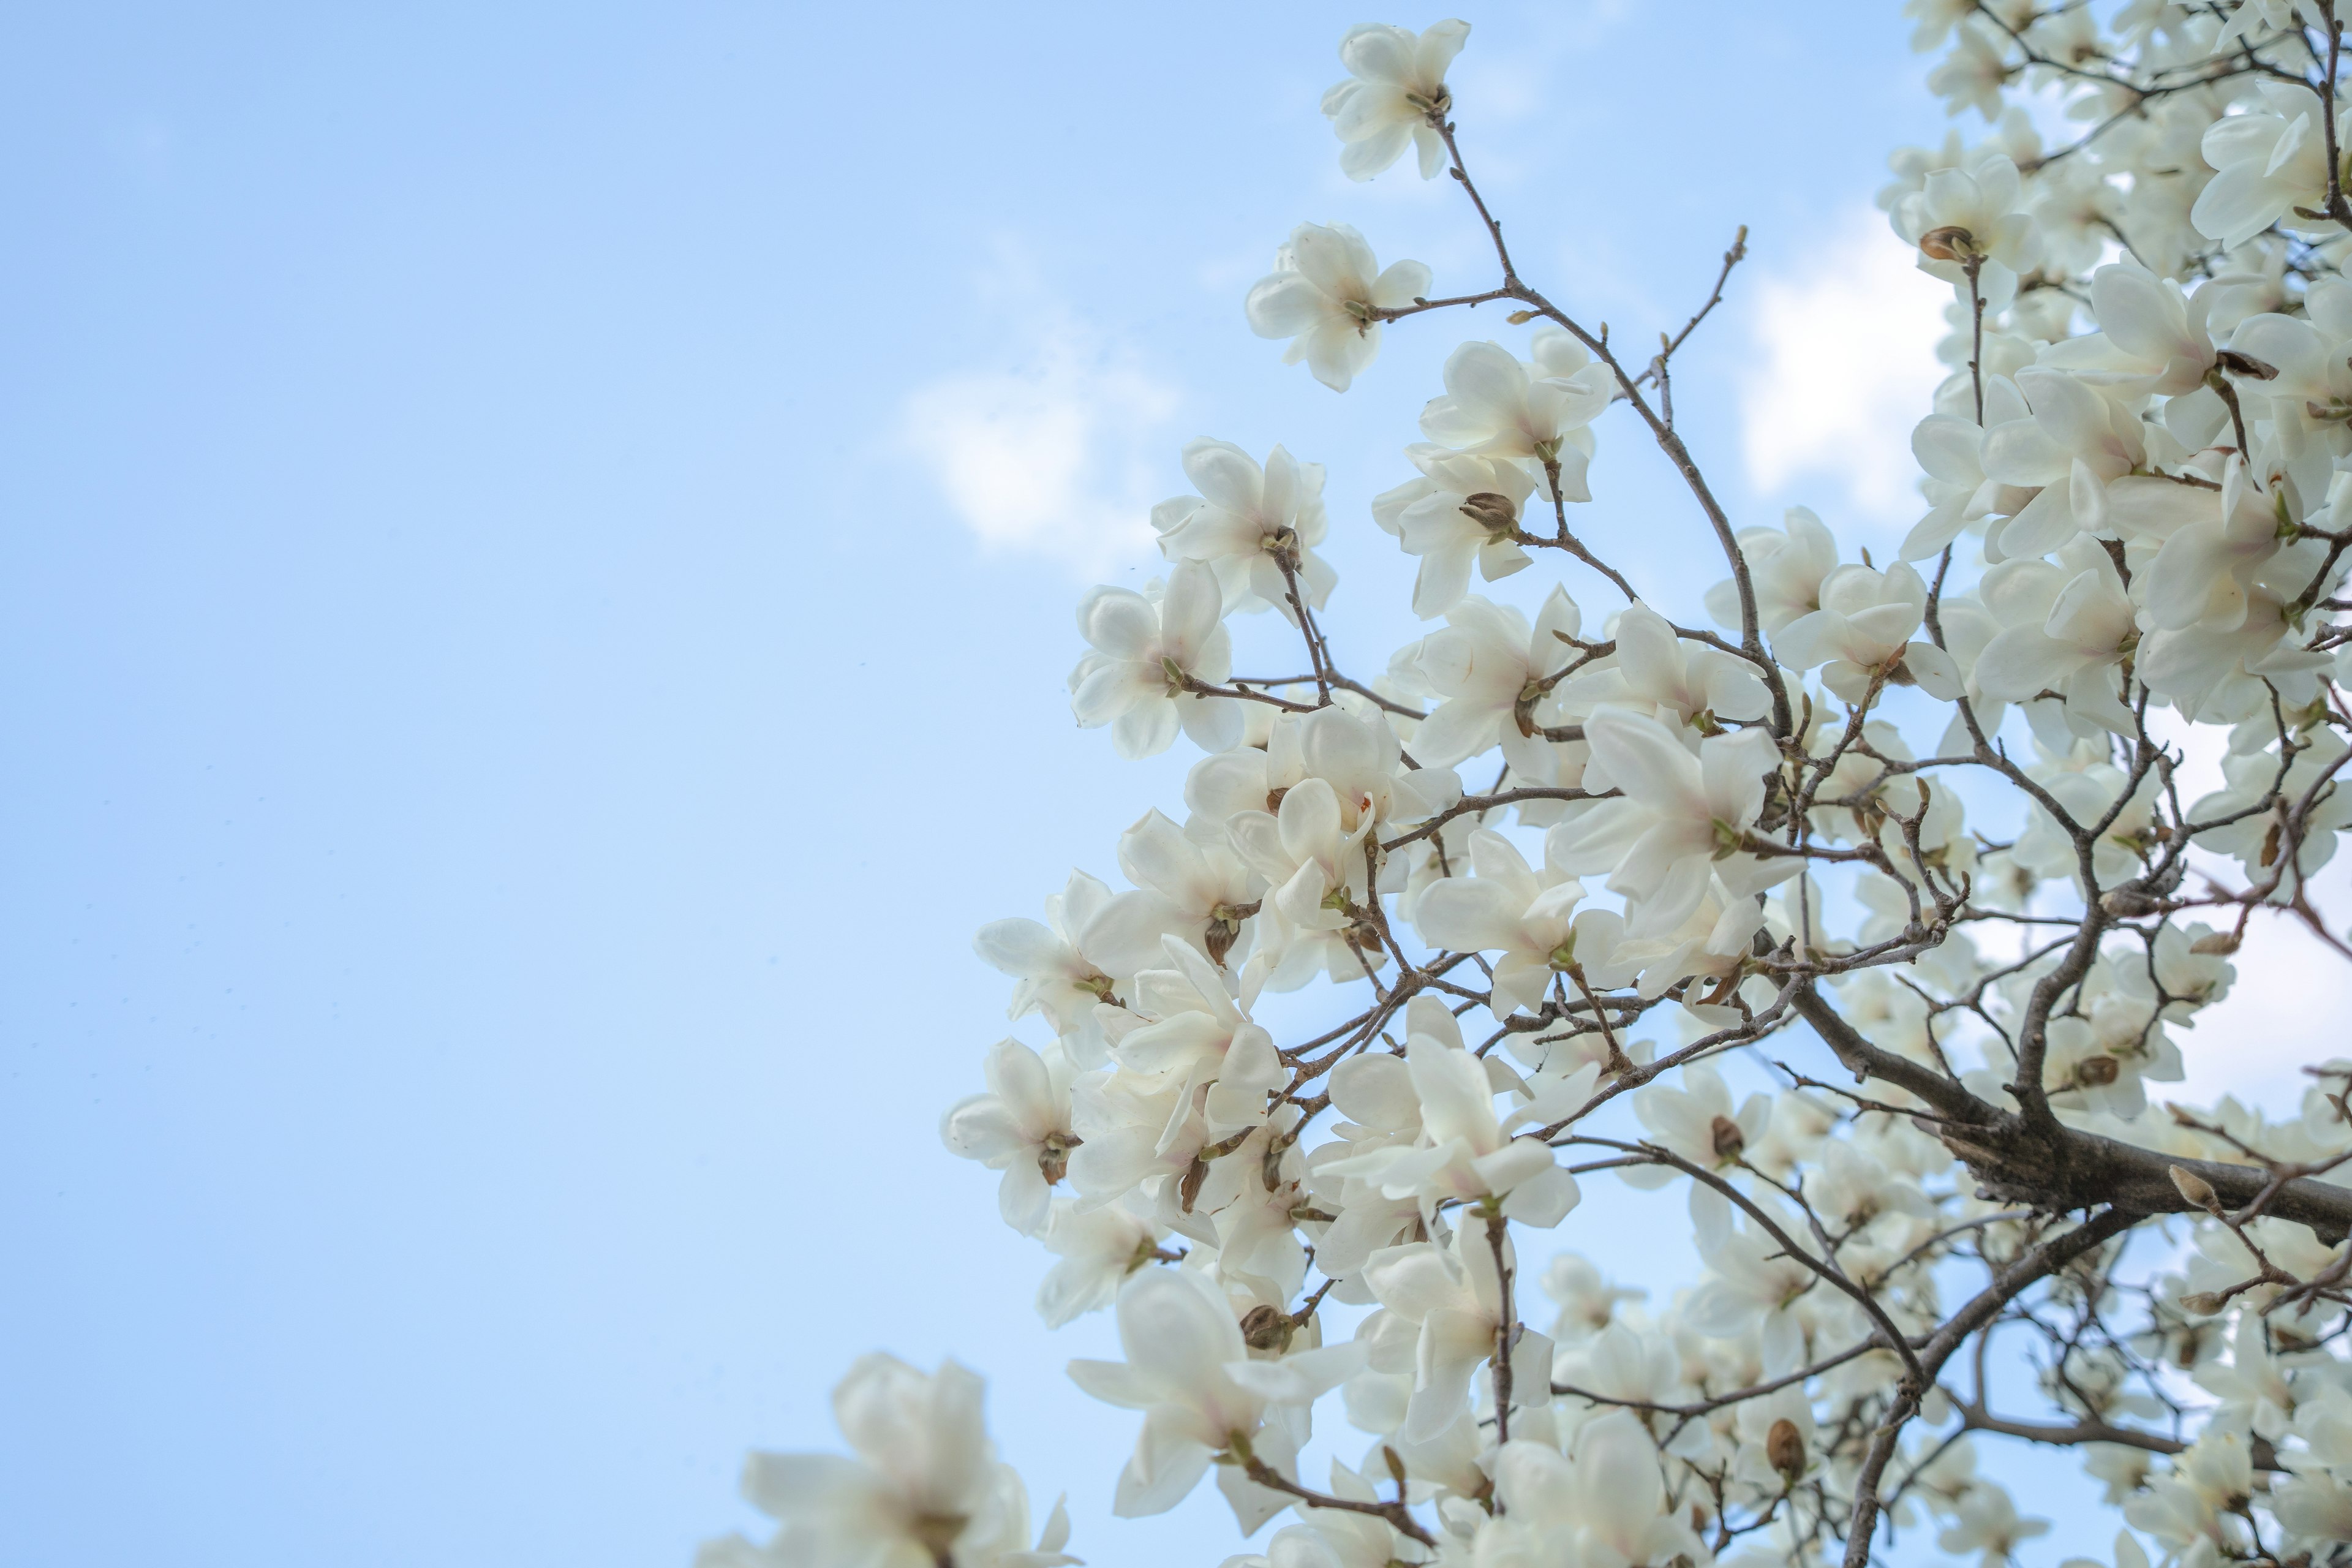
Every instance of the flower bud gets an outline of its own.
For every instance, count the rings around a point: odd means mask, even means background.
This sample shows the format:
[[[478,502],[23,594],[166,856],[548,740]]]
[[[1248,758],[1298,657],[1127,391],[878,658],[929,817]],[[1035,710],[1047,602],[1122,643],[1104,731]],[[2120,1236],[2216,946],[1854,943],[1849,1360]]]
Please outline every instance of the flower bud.
[[[1743,1131],[1734,1121],[1718,1113],[1710,1122],[1710,1137],[1713,1149],[1718,1159],[1727,1160],[1736,1159],[1744,1150],[1745,1139]]]
[[[2074,1074],[2075,1083],[2087,1088],[2104,1087],[2114,1084],[2120,1075],[2120,1065],[2114,1057],[2102,1054],[2086,1058],[2076,1065]]]
[[[1968,228],[1958,226],[1943,226],[1924,233],[1917,243],[1920,250],[1932,259],[1942,261],[1959,261],[1978,254],[1974,236]]]
[[[2179,1164],[2168,1166],[2168,1175],[2182,1197],[2198,1207],[2210,1211],[2219,1208],[2219,1201],[2215,1191],[2209,1183],[2194,1173]]]
[[[1806,1447],[1800,1430],[1791,1420],[1782,1417],[1775,1421],[1769,1430],[1765,1444],[1768,1461],[1788,1484],[1793,1485],[1803,1474],[1807,1461]]]
[[[1517,510],[1507,497],[1497,492],[1483,491],[1465,496],[1459,510],[1490,533],[1507,534],[1516,530],[1517,520]]]
[[[2183,1310],[2196,1316],[2211,1316],[2220,1312],[2226,1303],[2223,1298],[2217,1292],[2196,1292],[2179,1298],[2179,1304]]]
[[[1244,1315],[1239,1324],[1245,1345],[1254,1350],[1280,1352],[1287,1349],[1296,1326],[1288,1315],[1274,1306],[1260,1303]]]
[[[2225,956],[2234,953],[2240,946],[2240,938],[2233,932],[2210,932],[2191,942],[2190,950],[2194,954]]]

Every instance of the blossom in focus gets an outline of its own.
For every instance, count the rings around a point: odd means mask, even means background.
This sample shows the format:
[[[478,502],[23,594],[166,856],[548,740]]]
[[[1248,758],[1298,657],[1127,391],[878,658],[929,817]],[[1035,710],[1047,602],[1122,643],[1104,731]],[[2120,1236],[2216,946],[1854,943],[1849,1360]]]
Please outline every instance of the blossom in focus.
[[[1318,381],[1343,393],[1377,355],[1381,328],[1375,312],[1406,307],[1427,295],[1431,286],[1430,268],[1415,261],[1399,261],[1382,271],[1364,237],[1349,226],[1301,224],[1276,255],[1276,270],[1252,287],[1244,302],[1248,324],[1259,336],[1291,340],[1284,363],[1306,361]]]
[[[1057,1043],[1043,1056],[1014,1039],[1005,1039],[992,1047],[983,1063],[989,1091],[955,1103],[942,1119],[941,1138],[951,1152],[1005,1172],[999,1200],[1005,1222],[1024,1234],[1035,1234],[1046,1222],[1052,1187],[1066,1173],[1068,1152],[1077,1144],[1069,1126],[1067,1089],[1073,1073]]]
[[[1423,476],[1373,498],[1373,521],[1398,540],[1405,552],[1421,558],[1411,605],[1424,619],[1445,614],[1465,596],[1474,562],[1482,579],[1492,582],[1523,570],[1533,563],[1516,540],[1534,482],[1520,466],[1502,459],[1461,454],[1433,444],[1415,443],[1406,451]]]
[[[1207,567],[1189,560],[1174,566],[1160,603],[1130,590],[1103,585],[1090,592],[1078,607],[1079,628],[1095,650],[1081,660],[1069,679],[1072,710],[1082,727],[1112,726],[1114,746],[1123,757],[1140,758],[1165,751],[1181,730],[1206,751],[1221,751],[1239,739],[1241,717],[1234,700],[1201,695],[1188,689],[1190,681],[1216,686],[1231,673],[1230,640],[1222,621],[1223,603],[1213,574]]]
[[[1466,40],[1471,26],[1459,19],[1437,22],[1417,36],[1405,27],[1369,23],[1350,27],[1341,39],[1339,54],[1350,77],[1325,92],[1320,108],[1344,145],[1340,168],[1352,180],[1368,180],[1391,166],[1410,144],[1418,148],[1421,176],[1431,179],[1444,166],[1445,146],[1431,121],[1446,116],[1453,102],[1444,77]]]
[[[1420,426],[1432,441],[1471,454],[1513,459],[1547,477],[1543,490],[1548,499],[1553,494],[1552,474],[1559,474],[1559,495],[1566,500],[1590,500],[1584,481],[1585,454],[1576,448],[1573,438],[1607,408],[1617,390],[1614,373],[1586,357],[1581,345],[1555,326],[1538,334],[1538,371],[1548,368],[1541,361],[1566,357],[1574,367],[1563,374],[1530,375],[1528,367],[1498,343],[1472,342],[1454,349],[1443,368],[1446,393],[1425,405]]]
[[[1164,500],[1150,514],[1163,552],[1171,561],[1206,562],[1215,572],[1224,612],[1247,612],[1272,606],[1296,623],[1290,602],[1294,592],[1312,609],[1325,605],[1338,575],[1311,548],[1324,540],[1328,526],[1322,496],[1325,471],[1320,464],[1301,464],[1277,445],[1262,466],[1234,444],[1202,437],[1187,444],[1182,454],[1183,468],[1200,493]]]
[[[1180,1268],[1139,1270],[1120,1292],[1116,1315],[1125,1362],[1073,1360],[1069,1374],[1087,1394],[1109,1404],[1146,1413],[1138,1445],[1118,1484],[1112,1511],[1128,1519],[1164,1512],[1189,1495],[1217,1454],[1241,1451],[1264,1431],[1270,1407],[1302,1407],[1357,1368],[1362,1353],[1354,1344],[1305,1351],[1274,1363],[1253,1363],[1232,1309],[1221,1291],[1195,1270]],[[1232,1500],[1236,1471],[1227,1468],[1220,1480]]]

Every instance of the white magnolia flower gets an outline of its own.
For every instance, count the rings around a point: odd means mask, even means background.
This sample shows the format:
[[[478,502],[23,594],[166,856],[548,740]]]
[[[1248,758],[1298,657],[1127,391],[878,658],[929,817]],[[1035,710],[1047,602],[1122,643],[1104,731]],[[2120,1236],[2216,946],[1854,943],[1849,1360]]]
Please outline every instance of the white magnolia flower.
[[[1064,1553],[1069,1522],[1058,1503],[1034,1548],[1027,1544],[1027,1497],[1017,1474],[996,1459],[982,1424],[983,1381],[951,1360],[929,1375],[884,1353],[861,1357],[834,1393],[835,1421],[856,1455],[752,1453],[746,1465],[741,1486],[747,1500],[783,1526],[764,1548],[738,1537],[712,1542],[698,1556],[698,1568],[797,1568],[803,1563],[858,1563],[877,1568],[1052,1568],[1078,1561]]]
[[[1423,995],[1409,1006],[1405,1074],[1418,1106],[1420,1136],[1412,1146],[1393,1144],[1327,1166],[1331,1174],[1361,1176],[1391,1198],[1418,1197],[1428,1215],[1442,1202],[1494,1201],[1505,1217],[1545,1228],[1556,1225],[1580,1199],[1577,1184],[1539,1137],[1511,1138],[1495,1110],[1496,1087],[1486,1062],[1465,1049],[1455,1021],[1441,1004]],[[1576,1087],[1563,1096],[1582,1101],[1598,1078],[1597,1064],[1583,1068]]]
[[[1181,463],[1200,493],[1172,498],[1156,504],[1150,517],[1164,553],[1172,561],[1206,563],[1214,569],[1224,610],[1244,612],[1273,606],[1296,624],[1290,602],[1293,591],[1311,608],[1322,608],[1338,579],[1335,571],[1310,549],[1324,539],[1328,525],[1322,499],[1323,466],[1299,463],[1280,446],[1274,447],[1263,467],[1234,444],[1204,437],[1186,444]]]
[[[1612,657],[1575,678],[1563,698],[1571,711],[1609,705],[1651,710],[1660,718],[1712,728],[1717,721],[1760,721],[1770,708],[1769,691],[1754,663],[1723,649],[1677,637],[1671,622],[1638,600],[1619,614],[1610,632],[1616,647]]]
[[[1560,587],[1554,586],[1531,628],[1518,611],[1474,595],[1462,598],[1447,614],[1447,626],[1422,641],[1416,663],[1428,686],[1442,700],[1420,724],[1413,740],[1414,756],[1426,766],[1449,767],[1499,744],[1506,759],[1522,776],[1548,781],[1555,763],[1541,736],[1532,731],[1537,720],[1531,707],[1523,716],[1520,704],[1540,701],[1532,685],[1565,667],[1578,651],[1569,641],[1580,628],[1580,610]]]
[[[2020,369],[2014,381],[2032,409],[2029,417],[2009,419],[1986,430],[1983,447],[1984,473],[2021,495],[2032,497],[1990,538],[1990,544],[2001,557],[2029,557],[2053,552],[2082,532],[2103,534],[2111,532],[2108,485],[2144,466],[2147,453],[2141,421],[2126,407],[2075,374],[2047,369]]]
[[[1819,608],[1784,626],[1773,637],[1774,654],[1792,669],[1809,670],[1821,666],[1822,684],[1851,703],[1862,701],[1874,672],[1883,671],[1898,683],[1914,682],[1941,700],[1959,697],[1964,687],[1957,666],[1945,650],[1913,638],[1922,625],[1927,592],[1926,584],[1908,563],[1897,561],[1882,573],[1859,563],[1839,566],[1821,582]]]
[[[1620,973],[1613,955],[1622,938],[1623,921],[1613,910],[1576,909],[1584,893],[1581,883],[1549,867],[1538,873],[1508,840],[1490,828],[1471,833],[1467,846],[1473,876],[1450,878],[1430,886],[1418,902],[1413,920],[1424,942],[1440,949],[1499,953],[1492,977],[1496,1013],[1538,1012],[1556,976],[1589,968],[1594,987],[1611,989],[1631,977]]]
[[[1052,1189],[1066,1173],[1069,1152],[1078,1144],[1070,1128],[1069,1084],[1074,1073],[1057,1042],[1044,1056],[1008,1037],[992,1048],[983,1063],[990,1091],[958,1101],[943,1117],[940,1135],[950,1152],[1005,1173],[1000,1190],[1000,1206],[1006,1222],[1024,1234],[1035,1234],[1046,1222]]]
[[[1366,1263],[1362,1277],[1384,1310],[1412,1331],[1413,1392],[1402,1433],[1408,1440],[1425,1441],[1448,1427],[1466,1404],[1473,1373],[1496,1354],[1503,1319],[1501,1289],[1493,1249],[1484,1226],[1474,1222],[1458,1227],[1449,1244],[1416,1243],[1378,1252]],[[1552,1348],[1546,1337],[1523,1330],[1510,1354],[1514,1405],[1540,1405],[1549,1402]],[[1516,1269],[1513,1250],[1506,1239],[1503,1258]]]
[[[2119,735],[2134,734],[2137,721],[2122,701],[2114,669],[2138,644],[2137,612],[2110,557],[2091,540],[2063,551],[2062,565],[2035,559],[2003,563],[1989,571],[1981,589],[1983,604],[2005,626],[1978,655],[1972,669],[1973,682],[1984,694],[2007,701],[2028,702],[2045,691],[2059,692],[2069,710]]]
[[[1703,739],[1695,756],[1677,733],[1657,720],[1617,709],[1603,709],[1585,725],[1595,762],[1624,797],[1595,803],[1579,816],[1552,828],[1547,839],[1549,858],[1571,873],[1608,872],[1608,887],[1633,900],[1627,930],[1634,936],[1654,936],[1675,930],[1699,907],[1717,863],[1738,852],[1764,802],[1764,775],[1778,767],[1778,753],[1768,731],[1748,730]],[[1777,879],[1766,873],[1751,891]]]
[[[1495,1461],[1495,1490],[1504,1505],[1494,1519],[1480,1525],[1476,1561],[1509,1563],[1568,1563],[1612,1565],[1707,1561],[1706,1549],[1670,1503],[1656,1443],[1633,1413],[1615,1410],[1578,1426],[1567,1455],[1545,1443],[1517,1439],[1503,1446]]]
[[[1138,1446],[1118,1482],[1112,1510],[1121,1518],[1163,1513],[1188,1496],[1217,1454],[1241,1454],[1274,1445],[1259,1444],[1271,1406],[1304,1407],[1361,1363],[1362,1348],[1353,1344],[1308,1350],[1272,1362],[1252,1360],[1231,1306],[1215,1286],[1190,1268],[1139,1270],[1120,1291],[1116,1315],[1125,1363],[1074,1359],[1069,1374],[1088,1394],[1112,1405],[1147,1413]],[[1225,1467],[1219,1480],[1238,1512],[1246,1505],[1234,1493],[1255,1490],[1237,1468]],[[1275,1465],[1275,1455],[1257,1456]]]
[[[1055,1202],[1040,1242],[1059,1259],[1041,1282],[1034,1305],[1047,1328],[1057,1328],[1083,1314],[1110,1304],[1125,1279],[1146,1263],[1172,1255],[1160,1253],[1158,1244],[1165,1231],[1150,1218],[1119,1203],[1090,1206],[1066,1199]]]
[[[1186,560],[1173,567],[1160,603],[1130,590],[1101,585],[1080,601],[1079,630],[1096,650],[1081,660],[1069,679],[1072,710],[1082,727],[1112,724],[1114,746],[1123,758],[1152,756],[1169,747],[1181,729],[1206,751],[1221,751],[1240,739],[1242,717],[1234,700],[1197,695],[1188,689],[1188,680],[1216,686],[1231,673],[1230,640],[1222,621],[1223,605],[1214,575],[1206,566]]]
[[[1583,453],[1576,451],[1573,437],[1606,409],[1617,390],[1614,374],[1604,364],[1584,360],[1583,347],[1557,327],[1538,335],[1538,349],[1555,360],[1580,362],[1565,375],[1530,375],[1528,368],[1507,349],[1492,342],[1468,342],[1453,352],[1443,369],[1446,394],[1427,403],[1421,418],[1422,428],[1432,441],[1475,455],[1502,458],[1526,463],[1541,474],[1561,469],[1560,497],[1586,501]]]
[[[1496,581],[1527,568],[1532,560],[1516,541],[1534,481],[1519,465],[1503,459],[1461,454],[1433,444],[1415,443],[1405,450],[1423,476],[1373,498],[1374,521],[1398,539],[1405,552],[1422,558],[1412,603],[1414,613],[1425,619],[1448,612],[1465,595],[1474,562],[1485,581]]]
[[[1974,258],[1979,265],[1977,289],[1990,310],[2004,310],[2015,297],[2019,274],[2032,268],[2040,255],[2040,237],[2030,215],[2022,209],[2021,177],[2016,164],[2002,152],[1985,150],[1966,167],[1940,169],[1927,174],[1919,192],[1904,199],[1894,215],[1895,226],[1906,240],[1921,248],[1919,268],[1955,285],[1963,301],[1969,298],[1966,262]]]
[[[1339,53],[1350,76],[1324,93],[1320,107],[1344,145],[1340,167],[1351,180],[1368,180],[1391,166],[1409,144],[1418,148],[1420,171],[1424,179],[1433,177],[1444,164],[1445,146],[1431,121],[1445,117],[1453,102],[1444,79],[1446,69],[1466,41],[1470,25],[1458,19],[1437,22],[1418,36],[1393,25],[1364,24],[1350,28],[1342,37]]]
[[[1839,564],[1836,540],[1809,508],[1789,508],[1782,530],[1757,527],[1741,530],[1737,537],[1748,561],[1761,631],[1774,637],[1787,626],[1821,607],[1821,584]],[[1709,614],[1719,625],[1737,630],[1741,625],[1735,581],[1727,578],[1709,588],[1705,600]]]
[[[1251,329],[1262,337],[1292,339],[1284,363],[1307,362],[1317,379],[1342,393],[1377,355],[1381,329],[1376,311],[1404,307],[1427,295],[1432,283],[1429,268],[1417,261],[1400,261],[1381,271],[1370,245],[1349,226],[1301,224],[1276,255],[1276,270],[1251,288],[1244,306]]]
[[[2189,216],[2200,232],[2228,246],[2238,245],[2296,213],[2294,209],[2324,206],[2328,186],[2325,125],[2319,119],[2319,99],[2298,85],[2264,81],[2257,84],[2261,110],[2215,119],[2202,138],[2202,158],[2218,172],[2198,196]]]
[[[1046,900],[1047,924],[1017,916],[992,922],[976,933],[973,950],[983,962],[1019,981],[1007,1011],[1013,1019],[1039,1012],[1066,1041],[1075,1064],[1083,1068],[1098,1063],[1102,1036],[1095,1012],[1098,1004],[1114,999],[1141,969],[1157,962],[1162,937],[1182,922],[1167,900],[1147,891],[1115,895],[1097,879],[1074,871],[1063,892]]]

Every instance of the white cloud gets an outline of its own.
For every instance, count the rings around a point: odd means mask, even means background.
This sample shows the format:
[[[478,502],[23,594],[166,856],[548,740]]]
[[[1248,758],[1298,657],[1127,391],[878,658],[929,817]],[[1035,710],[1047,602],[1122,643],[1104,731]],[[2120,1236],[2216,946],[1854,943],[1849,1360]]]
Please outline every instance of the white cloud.
[[[1024,353],[1006,367],[953,373],[925,384],[908,396],[902,414],[905,435],[955,512],[986,547],[1049,554],[1082,576],[1132,563],[1150,552],[1150,505],[1169,489],[1170,455],[1157,437],[1180,400],[1176,387],[1142,370],[1122,348],[1056,306],[1033,304],[1019,312]]]
[[[1742,385],[1743,450],[1749,479],[1761,492],[1787,493],[1799,479],[1834,481],[1855,510],[1875,520],[1906,526],[1922,509],[1908,437],[1945,374],[1933,351],[1944,330],[1942,308],[1950,289],[1915,269],[1913,257],[1879,214],[1865,207],[1848,214],[1824,245],[1794,271],[1766,279],[1753,319],[1756,356]]]

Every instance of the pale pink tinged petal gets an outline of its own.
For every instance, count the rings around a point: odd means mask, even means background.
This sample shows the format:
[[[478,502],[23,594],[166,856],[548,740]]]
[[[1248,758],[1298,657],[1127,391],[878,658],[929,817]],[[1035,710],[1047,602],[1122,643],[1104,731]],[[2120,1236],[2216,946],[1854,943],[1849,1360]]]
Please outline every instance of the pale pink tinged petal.
[[[1384,756],[1378,737],[1377,721],[1362,721],[1337,708],[1328,708],[1306,716],[1300,723],[1302,755],[1308,772],[1345,786],[1386,772],[1395,752],[1392,743]]]
[[[1750,729],[1703,740],[1698,763],[1707,813],[1715,819],[1742,824],[1750,820],[1760,807],[1763,795],[1762,776],[1777,767],[1780,756],[1768,731]]]
[[[1538,890],[1532,868],[1510,840],[1492,828],[1478,828],[1470,835],[1468,844],[1472,869],[1480,879],[1496,884],[1516,900],[1517,908],[1524,909]]]
[[[1246,322],[1256,335],[1271,339],[1294,338],[1313,330],[1331,309],[1330,300],[1309,279],[1297,271],[1282,271],[1266,276],[1250,289],[1244,302]]]

